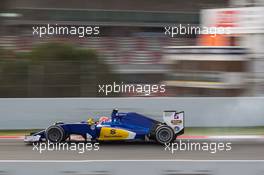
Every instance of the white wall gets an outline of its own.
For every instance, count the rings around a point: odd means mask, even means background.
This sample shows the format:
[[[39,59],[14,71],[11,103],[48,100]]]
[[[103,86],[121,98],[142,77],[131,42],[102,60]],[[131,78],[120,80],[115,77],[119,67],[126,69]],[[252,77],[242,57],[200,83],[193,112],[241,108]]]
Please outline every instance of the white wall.
[[[200,126],[204,127],[209,126],[264,126],[264,98],[203,98],[199,98],[24,98],[4,98],[0,99],[0,129],[14,129],[37,128],[44,128],[56,121],[75,122],[86,120],[89,116],[98,117],[102,115],[110,115],[112,109],[118,107],[120,111],[127,112],[133,111],[147,115],[161,121],[163,110],[184,110],[186,113],[186,126]]]

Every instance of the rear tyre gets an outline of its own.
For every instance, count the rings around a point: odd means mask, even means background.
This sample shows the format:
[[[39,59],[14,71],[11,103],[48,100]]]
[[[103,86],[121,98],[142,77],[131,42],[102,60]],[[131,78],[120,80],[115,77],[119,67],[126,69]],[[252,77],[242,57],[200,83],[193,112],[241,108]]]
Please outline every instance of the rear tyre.
[[[60,126],[56,125],[53,125],[46,129],[46,139],[50,142],[54,143],[58,143],[64,141],[65,139],[65,133],[64,129]]]
[[[174,141],[176,138],[175,134],[172,128],[166,125],[161,125],[157,127],[155,133],[155,137],[156,141],[160,144],[170,143]]]

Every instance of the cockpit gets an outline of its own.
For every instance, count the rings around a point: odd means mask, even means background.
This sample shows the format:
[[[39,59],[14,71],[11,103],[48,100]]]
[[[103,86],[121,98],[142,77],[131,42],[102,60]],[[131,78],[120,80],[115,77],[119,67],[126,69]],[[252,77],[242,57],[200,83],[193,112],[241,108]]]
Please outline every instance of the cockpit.
[[[92,118],[88,118],[87,123],[88,125],[101,124],[106,122],[117,121],[119,120],[118,109],[113,109],[113,110],[111,114],[111,118],[106,116],[101,116],[98,121],[96,121]]]

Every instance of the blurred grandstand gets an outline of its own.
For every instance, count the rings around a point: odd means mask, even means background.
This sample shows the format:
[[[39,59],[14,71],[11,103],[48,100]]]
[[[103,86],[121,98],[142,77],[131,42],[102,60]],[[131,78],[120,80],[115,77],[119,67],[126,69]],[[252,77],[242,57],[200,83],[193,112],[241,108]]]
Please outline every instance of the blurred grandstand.
[[[95,49],[99,55],[111,69],[113,74],[117,75],[120,82],[128,83],[151,84],[165,83],[168,88],[165,94],[158,94],[165,96],[239,96],[258,95],[263,93],[263,88],[258,86],[258,94],[253,91],[249,85],[252,81],[251,73],[249,75],[250,59],[249,52],[244,49],[240,60],[233,60],[232,49],[223,55],[222,60],[216,60],[210,58],[217,57],[217,53],[209,56],[207,61],[196,59],[189,46],[194,46],[201,42],[201,38],[196,35],[183,35],[171,38],[164,35],[164,26],[182,24],[189,24],[195,26],[200,25],[200,9],[224,8],[232,5],[237,7],[238,3],[218,0],[190,0],[186,1],[170,0],[163,2],[156,0],[143,1],[137,0],[132,1],[126,0],[111,0],[107,1],[99,0],[78,0],[72,1],[68,0],[60,1],[49,0],[45,1],[37,0],[6,0],[1,2],[2,11],[0,19],[1,34],[0,47],[22,53],[29,52],[36,45],[53,41],[73,44],[79,48],[84,48]],[[100,37],[85,37],[83,38],[66,36],[42,37],[32,36],[32,26],[37,25],[48,24],[58,24],[75,26],[86,25],[100,26]],[[192,58],[188,61],[181,59],[180,65],[178,62],[168,62],[167,57],[167,48],[177,46],[187,46],[190,52]],[[228,78],[231,74],[225,74],[228,72],[233,73],[234,77],[228,80],[240,83],[231,83],[227,85],[222,75]],[[32,93],[28,92],[31,88],[27,87],[27,93],[18,96],[30,97]],[[78,93],[78,96],[97,96],[90,93],[86,94]],[[232,41],[224,46],[240,46]],[[41,94],[37,96],[47,97],[48,95]],[[242,73],[244,76],[237,76],[237,73]],[[0,88],[4,86],[9,86],[5,84],[0,84]],[[89,86],[97,86],[95,83]],[[211,53],[215,50],[209,49]],[[178,52],[176,57],[180,56]],[[48,87],[49,85],[41,84]],[[65,82],[65,86],[69,85]],[[2,97],[6,95],[0,94]],[[205,56],[200,54],[201,57]]]

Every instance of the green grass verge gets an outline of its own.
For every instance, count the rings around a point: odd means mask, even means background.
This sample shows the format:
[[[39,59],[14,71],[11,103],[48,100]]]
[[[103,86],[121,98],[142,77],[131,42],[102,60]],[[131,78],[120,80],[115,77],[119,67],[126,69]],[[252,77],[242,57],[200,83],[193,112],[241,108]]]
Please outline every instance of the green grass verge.
[[[25,130],[0,130],[0,136],[10,136],[25,135],[30,134],[32,132],[36,132],[40,130],[41,129],[29,129]]]
[[[185,128],[185,134],[183,135],[264,135],[264,126],[261,126],[257,127],[230,127],[232,128],[226,127],[191,127]],[[35,132],[41,130],[39,129],[32,129],[28,130],[0,130],[0,136],[9,136],[24,135],[32,133],[30,132]]]
[[[259,126],[257,127],[196,127],[186,128],[185,133],[185,135],[264,135],[264,126]]]

